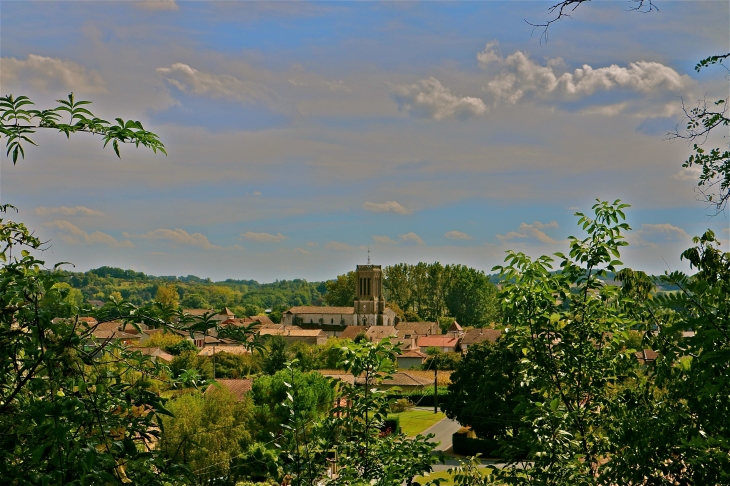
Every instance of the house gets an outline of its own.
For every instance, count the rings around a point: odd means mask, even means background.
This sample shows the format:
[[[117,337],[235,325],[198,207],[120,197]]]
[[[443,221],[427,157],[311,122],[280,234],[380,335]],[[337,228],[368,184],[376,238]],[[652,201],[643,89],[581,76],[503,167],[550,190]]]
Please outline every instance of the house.
[[[433,384],[433,380],[424,378],[410,374],[406,372],[399,371],[391,375],[391,377],[382,381],[378,388],[385,390],[394,388],[398,388],[404,392],[410,392],[422,389],[425,387]],[[365,385],[365,378],[362,376],[355,378],[355,385]]]
[[[299,326],[303,324],[316,324],[323,325],[325,324],[343,326],[355,325],[355,314],[354,307],[337,307],[315,306],[295,306],[286,311],[282,316],[281,323],[287,326]]]
[[[420,351],[424,352],[429,348],[436,348],[443,352],[452,352],[456,351],[460,339],[457,337],[445,335],[429,335],[427,336],[422,336],[418,338],[417,345],[420,349]]]
[[[398,369],[403,369],[420,368],[423,364],[427,356],[426,354],[421,352],[417,350],[407,350],[396,356],[397,364]]]
[[[647,366],[655,362],[658,357],[658,353],[650,349],[643,349],[643,350],[636,352],[635,355],[637,359],[642,366]]]
[[[402,331],[399,335],[404,338],[412,336],[417,337],[431,335],[437,335],[441,334],[440,327],[437,322],[401,322],[396,325],[397,331]]]
[[[207,346],[200,350],[198,353],[199,356],[212,356],[219,353],[227,353],[237,355],[251,354],[251,350],[247,347],[242,345],[230,344],[224,342],[219,345],[215,345]]]
[[[210,393],[219,388],[227,389],[235,397],[236,401],[241,401],[245,398],[246,394],[250,392],[252,388],[253,380],[251,379],[217,379],[215,383],[209,385],[205,391],[206,394]]]
[[[352,326],[347,326],[344,331],[341,332],[338,337],[340,339],[346,339],[353,340],[359,335],[366,335],[367,331],[370,326],[358,326],[354,325]]]
[[[461,349],[463,353],[466,353],[469,346],[487,341],[494,343],[501,336],[502,332],[501,330],[484,328],[478,329],[471,329],[464,334],[461,339]]]
[[[366,332],[366,338],[371,342],[375,343],[379,343],[382,339],[389,338],[393,338],[397,337],[397,332],[395,327],[389,326],[371,326]]]
[[[463,329],[458,323],[458,322],[454,320],[450,326],[448,328],[445,334],[454,336],[458,337],[462,337],[465,333]]]
[[[91,334],[91,341],[95,343],[106,341],[120,341],[126,344],[138,346],[147,340],[150,337],[143,333],[137,334],[132,334],[116,330],[94,330]]]
[[[174,356],[164,351],[158,347],[128,347],[127,350],[133,352],[139,352],[144,355],[151,356],[153,361],[161,360],[170,363],[174,358]]]
[[[320,345],[326,343],[328,336],[324,331],[317,329],[301,329],[295,326],[291,326],[278,329],[263,328],[259,331],[261,336],[280,336],[289,344],[296,342],[303,342],[312,345]]]

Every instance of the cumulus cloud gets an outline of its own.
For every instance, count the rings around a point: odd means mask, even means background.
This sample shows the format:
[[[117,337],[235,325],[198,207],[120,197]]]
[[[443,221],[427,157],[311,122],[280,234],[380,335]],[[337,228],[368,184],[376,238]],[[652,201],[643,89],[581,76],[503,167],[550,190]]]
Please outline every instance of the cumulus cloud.
[[[99,244],[113,247],[130,248],[135,246],[129,239],[121,241],[108,234],[102,232],[96,231],[92,233],[87,233],[75,225],[68,221],[64,220],[54,220],[56,221],[44,223],[43,226],[50,229],[54,229],[60,232],[60,236],[61,240],[69,244],[78,245],[84,244],[89,245],[95,245]]]
[[[408,85],[397,85],[392,87],[392,98],[399,104],[399,109],[418,117],[431,118],[435,120],[452,119],[464,120],[472,117],[484,115],[488,109],[483,100],[476,97],[458,96],[432,76],[417,83]]]
[[[373,212],[391,212],[401,214],[408,214],[411,212],[396,201],[389,201],[384,203],[379,203],[365,202],[362,206],[365,210]]]
[[[178,10],[178,6],[175,0],[143,0],[134,2],[136,7],[148,10],[161,11],[171,11]]]
[[[587,64],[571,72],[560,72],[563,63],[561,59],[549,60],[545,66],[539,64],[522,51],[517,51],[505,57],[501,56],[496,50],[496,43],[488,43],[483,51],[477,54],[477,60],[482,67],[489,68],[496,64],[498,71],[497,75],[488,82],[485,89],[498,99],[516,103],[524,99],[536,98],[546,100],[556,100],[573,101],[603,91],[625,89],[647,94],[668,93],[681,93],[695,84],[689,76],[680,74],[672,68],[657,62],[645,61],[632,62],[625,66],[613,65],[605,67],[594,68]],[[611,108],[615,111],[620,105]]]
[[[169,66],[155,69],[169,84],[186,93],[220,99],[226,99],[246,103],[261,101],[267,99],[269,90],[263,86],[256,83],[241,80],[231,75],[225,74],[215,74],[199,71],[184,63],[176,63]]]
[[[280,233],[276,235],[265,233],[246,232],[240,235],[244,238],[255,242],[276,243],[280,242],[288,238]]]
[[[687,232],[683,229],[668,223],[661,224],[642,224],[641,228],[637,230],[634,234],[629,236],[631,242],[634,246],[656,248],[659,243],[688,242],[692,239]]]
[[[536,221],[531,224],[529,224],[522,222],[517,232],[510,232],[505,235],[497,235],[498,239],[503,242],[518,238],[532,238],[544,243],[556,243],[556,240],[547,235],[543,230],[553,228],[558,228],[559,224],[555,221],[544,223]]]
[[[677,173],[672,176],[673,179],[681,181],[690,181],[697,182],[699,179],[699,177],[702,173],[702,168],[695,166],[683,168]]]
[[[211,244],[208,240],[207,237],[200,233],[196,233],[190,234],[183,230],[178,228],[174,230],[161,228],[139,235],[135,235],[124,232],[123,235],[127,238],[134,238],[164,241],[172,245],[179,246],[188,246],[199,247],[207,250],[214,249],[222,249],[222,247]]]
[[[473,239],[473,237],[465,233],[458,231],[454,230],[446,233],[444,235],[447,239],[458,240],[469,240]]]
[[[28,87],[43,93],[55,93],[59,91],[72,91],[83,94],[106,93],[105,81],[97,72],[88,70],[83,66],[72,61],[32,54],[29,54],[26,60],[18,59],[11,57],[4,57],[0,59],[0,81],[6,89],[22,86],[24,91],[28,91]]]
[[[37,207],[34,211],[36,215],[43,216],[57,215],[70,216],[74,216],[78,215],[85,216],[104,216],[102,212],[88,208],[84,206],[79,206],[71,207],[62,206],[58,207]]]
[[[391,245],[399,243],[387,236],[383,236],[373,235],[372,238],[378,243]]]
[[[302,248],[295,248],[294,251],[295,252],[306,255],[311,253],[307,250]]]
[[[363,246],[355,246],[340,242],[334,241],[329,241],[325,246],[326,250],[342,251],[359,250],[363,250],[367,248]]]
[[[409,233],[399,235],[400,239],[407,242],[412,242],[420,246],[425,244],[425,243],[417,234],[413,232],[409,232]]]

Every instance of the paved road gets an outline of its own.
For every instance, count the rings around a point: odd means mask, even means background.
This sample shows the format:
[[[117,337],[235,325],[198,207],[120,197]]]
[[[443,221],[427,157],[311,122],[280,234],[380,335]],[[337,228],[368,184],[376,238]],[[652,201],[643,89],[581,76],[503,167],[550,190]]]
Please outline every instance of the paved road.
[[[432,440],[440,443],[435,449],[435,451],[446,451],[452,448],[452,435],[461,428],[461,425],[456,421],[446,418],[444,418],[423,432],[423,435],[432,434],[435,436]]]

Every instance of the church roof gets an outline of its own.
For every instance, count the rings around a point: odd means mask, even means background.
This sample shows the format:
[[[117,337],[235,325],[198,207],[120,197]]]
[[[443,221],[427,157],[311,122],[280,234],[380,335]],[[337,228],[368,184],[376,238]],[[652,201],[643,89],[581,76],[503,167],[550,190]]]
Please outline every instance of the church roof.
[[[354,314],[354,307],[340,307],[318,306],[296,306],[289,309],[286,313],[291,314]]]

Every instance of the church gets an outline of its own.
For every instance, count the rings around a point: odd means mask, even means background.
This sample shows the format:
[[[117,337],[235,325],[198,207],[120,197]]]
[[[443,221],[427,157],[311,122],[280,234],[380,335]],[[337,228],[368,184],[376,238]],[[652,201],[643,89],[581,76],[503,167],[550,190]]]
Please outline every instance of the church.
[[[348,326],[394,326],[399,322],[395,312],[387,306],[383,294],[383,275],[381,265],[365,264],[356,266],[356,284],[353,307],[338,307],[304,306],[293,307],[283,314],[281,323],[288,326],[298,326],[304,329],[321,329],[331,336],[337,336]]]

